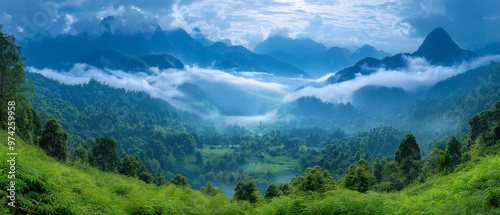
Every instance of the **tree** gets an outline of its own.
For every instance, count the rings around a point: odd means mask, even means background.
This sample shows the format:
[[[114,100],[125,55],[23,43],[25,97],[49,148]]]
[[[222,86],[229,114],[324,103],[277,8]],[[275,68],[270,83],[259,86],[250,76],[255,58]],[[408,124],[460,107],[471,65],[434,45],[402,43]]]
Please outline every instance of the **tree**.
[[[106,136],[105,137],[101,137],[94,139],[96,140],[90,142],[92,146],[90,160],[92,165],[99,167],[103,171],[115,171],[117,167],[119,160],[117,149],[117,143],[112,139]]]
[[[164,175],[163,177],[163,174],[159,173],[158,173],[154,179],[153,182],[154,183],[158,186],[161,186],[167,183],[167,181]]]
[[[142,165],[143,165],[142,162],[138,156],[128,155],[126,155],[123,160],[122,163],[122,165],[119,171],[120,174],[126,175],[132,177],[136,177],[138,176],[140,172],[139,171]]]
[[[217,194],[221,193],[221,188],[219,187],[213,187],[211,183],[207,181],[207,183],[206,187],[202,186],[199,191],[210,197],[216,196]]]
[[[396,161],[390,161],[385,164],[382,171],[382,177],[381,181],[377,187],[378,190],[389,191],[396,191],[400,190],[404,188],[404,178],[400,173],[398,167],[398,165]]]
[[[39,142],[40,147],[45,151],[47,155],[54,157],[61,161],[65,160],[67,156],[67,144],[68,134],[64,131],[62,129],[55,119],[51,119],[46,122],[44,133],[43,132]]]
[[[376,179],[377,179],[377,180],[379,184],[382,178],[382,174],[383,166],[379,158],[377,157],[374,162],[373,169],[373,174]]]
[[[256,203],[257,201],[257,194],[258,190],[256,188],[256,184],[254,180],[252,180],[245,183],[241,181],[238,182],[235,188],[235,192],[233,196],[233,199],[238,200],[248,201],[251,203]]]
[[[6,129],[8,120],[8,110],[7,106],[9,101],[15,101],[16,115],[20,114],[21,106],[21,100],[27,101],[25,100],[27,99],[20,94],[27,90],[25,84],[25,78],[23,58],[21,56],[21,47],[15,45],[15,39],[13,35],[7,35],[2,32],[3,25],[0,25],[0,125],[2,129]]]
[[[309,134],[306,138],[305,140],[306,144],[306,146],[311,147],[315,147],[319,145],[320,143],[320,139],[319,134],[315,132],[316,133],[309,133]]]
[[[265,198],[268,199],[269,199],[280,196],[280,191],[277,189],[276,184],[272,183],[271,182],[265,192]]]
[[[151,173],[148,171],[144,165],[142,165],[138,175],[139,179],[147,183],[151,183],[153,181],[153,177]]]
[[[80,146],[74,151],[70,158],[71,162],[73,162],[77,161],[83,163],[88,163],[89,158],[88,157],[88,151],[82,146]]]
[[[196,165],[201,166],[199,167],[203,167],[204,163],[203,158],[200,152],[196,152],[195,156],[196,158]]]
[[[174,178],[170,180],[170,183],[181,186],[188,186],[188,181],[187,177],[183,176],[179,174],[177,174]]]
[[[453,136],[448,140],[446,148],[446,150],[447,148],[449,153],[452,157],[452,165],[453,167],[456,166],[461,163],[461,156],[460,145],[461,145],[457,138],[454,136]]]
[[[419,175],[421,168],[420,159],[421,161],[421,156],[420,149],[417,143],[415,136],[410,133],[405,136],[405,137],[401,142],[398,149],[395,154],[395,159],[398,165],[399,172],[405,179],[407,184],[413,180]]]
[[[453,157],[449,152],[448,148],[446,148],[444,152],[440,157],[439,165],[440,171],[444,171],[446,173],[450,172],[453,168]]]
[[[328,170],[322,171],[321,167],[317,166],[307,168],[303,175],[297,177],[293,176],[290,182],[294,187],[301,191],[316,191],[323,192],[330,188],[333,184],[333,178]]]
[[[345,177],[344,180],[345,187],[351,190],[355,190],[363,193],[370,189],[376,182],[378,180],[371,174],[370,174],[367,161],[363,159],[360,159],[357,164],[352,164],[349,166],[348,173]]]

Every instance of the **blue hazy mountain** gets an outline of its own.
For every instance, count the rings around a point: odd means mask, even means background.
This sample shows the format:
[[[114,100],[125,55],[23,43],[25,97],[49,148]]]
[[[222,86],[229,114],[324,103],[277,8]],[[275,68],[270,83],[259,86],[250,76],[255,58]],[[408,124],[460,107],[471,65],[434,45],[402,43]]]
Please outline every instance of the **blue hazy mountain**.
[[[274,57],[279,60],[289,63],[300,68],[308,73],[319,77],[324,75],[346,67],[365,57],[370,57],[381,58],[391,55],[385,52],[377,50],[373,47],[366,44],[353,53],[344,48],[336,47],[327,48],[326,46],[320,43],[316,42],[309,38],[293,39],[287,37],[277,36],[272,36],[260,43],[255,47],[254,52],[262,54],[266,54]]]
[[[137,59],[133,59],[131,64],[124,62],[117,62],[118,59],[127,60],[132,56],[137,58],[149,55],[168,54],[174,56],[187,65],[196,65],[200,67],[212,67],[214,62],[219,63],[228,60],[233,61],[242,68],[268,73],[279,76],[292,77],[310,77],[307,73],[296,67],[267,55],[256,54],[241,46],[228,46],[220,41],[209,46],[205,46],[191,37],[188,33],[181,29],[165,31],[158,27],[153,32],[144,32],[133,35],[115,34],[108,32],[97,36],[81,35],[67,35],[55,37],[44,37],[21,43],[23,47],[23,56],[27,58],[26,65],[40,68],[69,69],[74,63],[81,62],[82,57],[95,65],[112,67],[116,66],[126,69],[137,66],[144,67]],[[155,65],[166,66],[165,64],[158,64],[161,56],[151,57],[138,59]],[[117,50],[126,56],[120,55],[115,52],[96,52],[97,56],[92,57],[86,55],[96,49],[105,50]],[[113,59],[113,62],[106,62],[105,58]],[[165,63],[170,59],[163,59]]]
[[[327,80],[325,84],[329,84],[341,82],[355,78],[356,74],[367,75],[377,71],[380,67],[389,70],[393,70],[405,67],[406,63],[405,57],[422,57],[428,60],[433,65],[451,66],[457,64],[476,58],[478,55],[473,52],[461,49],[451,38],[445,30],[441,28],[435,28],[425,39],[418,50],[411,54],[405,53],[396,54],[396,55],[384,58],[380,60],[379,59],[367,57],[359,61],[353,66],[344,69],[338,72]]]
[[[80,63],[84,63],[103,69],[105,68],[117,70],[132,71],[145,71],[151,67],[157,67],[160,69],[165,69],[172,68],[183,69],[184,67],[183,63],[179,60],[171,55],[167,54],[149,55],[137,58],[133,56],[127,55],[117,50],[105,50],[97,49],[87,54],[80,58],[77,62]]]
[[[204,36],[204,35],[200,29],[198,28],[194,28],[190,34],[190,35],[193,39],[197,41],[201,44],[205,46],[209,46],[215,43],[215,41],[210,40]],[[231,40],[227,39],[224,39],[219,42],[222,42],[229,46],[232,46],[232,44]]]
[[[139,59],[143,61],[150,67],[157,67],[160,69],[167,69],[171,68],[182,69],[184,68],[184,65],[180,60],[169,54],[153,54],[155,55],[150,55],[139,57]]]

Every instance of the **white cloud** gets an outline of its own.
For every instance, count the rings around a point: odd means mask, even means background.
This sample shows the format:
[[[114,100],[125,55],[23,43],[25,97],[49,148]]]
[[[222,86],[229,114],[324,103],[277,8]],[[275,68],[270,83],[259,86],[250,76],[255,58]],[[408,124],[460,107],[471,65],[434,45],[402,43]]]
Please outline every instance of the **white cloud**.
[[[367,86],[375,86],[394,87],[401,88],[407,91],[413,92],[420,89],[429,87],[440,81],[444,80],[452,76],[487,64],[492,60],[499,61],[500,56],[490,56],[481,58],[469,63],[463,63],[459,65],[451,67],[433,66],[423,58],[407,58],[408,63],[408,67],[401,70],[390,70],[380,69],[372,74],[363,76],[359,75],[354,79],[338,83],[325,86],[321,88],[315,88],[311,86],[306,87],[296,92],[290,94],[285,97],[285,101],[292,101],[303,96],[314,96],[331,103],[345,103],[351,101],[351,97],[355,91]],[[322,80],[329,76],[327,74]]]

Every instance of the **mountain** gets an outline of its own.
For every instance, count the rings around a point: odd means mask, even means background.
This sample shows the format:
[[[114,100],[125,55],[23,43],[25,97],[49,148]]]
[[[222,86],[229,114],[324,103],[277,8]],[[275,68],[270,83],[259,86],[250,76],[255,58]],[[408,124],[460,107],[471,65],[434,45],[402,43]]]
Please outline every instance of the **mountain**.
[[[389,55],[388,53],[377,50],[373,47],[366,44],[353,53],[345,48],[333,47],[327,49],[325,45],[315,42],[309,38],[295,39],[279,36],[272,36],[257,45],[254,50],[255,53],[267,54],[277,59],[293,65],[317,77],[321,77],[327,74],[346,67],[365,57],[383,58]]]
[[[81,63],[85,63],[102,69],[106,68],[115,70],[134,71],[145,71],[151,67],[157,67],[160,69],[164,69],[173,68],[182,69],[184,68],[184,64],[176,58],[171,55],[167,54],[149,55],[138,58],[125,54],[117,50],[102,50],[98,49],[91,52],[87,54],[80,58],[77,62]]]
[[[116,70],[120,69],[121,70],[145,70],[149,67],[145,62],[132,56],[124,54],[117,50],[95,50],[83,56],[78,62],[85,63],[100,68],[107,68]]]
[[[289,77],[299,77],[310,78],[311,76],[300,69],[292,65],[282,61],[276,59],[270,56],[262,54],[258,54],[254,53],[242,46],[228,46],[224,43],[218,41],[208,48],[214,53],[215,57],[217,66],[223,66],[222,62],[226,61],[226,63],[231,65],[226,65],[231,67],[236,65],[240,68],[244,70],[264,72],[280,76]]]
[[[382,58],[392,55],[388,53],[381,50],[378,50],[374,47],[367,44],[364,45],[351,54],[350,58],[355,60],[356,61],[360,59],[362,59],[366,57],[371,57],[379,59],[384,59]]]
[[[45,37],[37,40],[23,41],[23,56],[27,58],[26,65],[39,68],[68,69],[76,62],[86,62],[99,67],[119,68],[124,69],[145,68],[144,62],[150,66],[159,66],[163,68],[182,68],[180,62],[188,65],[196,65],[200,67],[212,67],[214,62],[219,63],[229,59],[244,69],[263,72],[279,76],[292,77],[311,77],[307,73],[293,65],[276,59],[268,55],[256,54],[241,46],[229,46],[221,41],[206,47],[194,39],[181,28],[165,32],[158,27],[155,31],[139,33],[135,35],[130,35],[106,33],[97,36],[81,35],[66,35],[55,38]],[[116,50],[114,51],[95,51],[96,49],[103,50]],[[173,60],[173,55],[181,62]]]
[[[394,70],[402,68],[407,65],[406,58],[409,57],[424,57],[433,65],[451,66],[456,64],[476,58],[478,55],[473,52],[461,49],[458,46],[451,38],[446,31],[441,28],[435,28],[425,39],[417,51],[411,54],[405,53],[396,54],[396,55],[384,58],[380,60],[375,58],[368,57],[359,61],[353,66],[343,69],[332,76],[323,84],[330,84],[342,82],[347,80],[354,79],[358,73],[362,75],[367,75],[376,71],[380,68],[383,68],[387,70]]]
[[[157,54],[153,55],[149,55],[141,57],[138,58],[143,61],[150,67],[157,67],[160,69],[166,69],[171,68],[182,69],[184,68],[184,64],[179,60],[173,56],[169,54]]]
[[[255,47],[254,52],[260,54],[271,54],[278,51],[283,51],[287,53],[295,54],[304,53],[321,53],[326,51],[328,49],[322,44],[316,42],[309,38],[297,39],[292,39],[287,37],[277,36],[271,36],[264,41],[260,43]]]
[[[452,39],[447,32],[443,29],[438,27],[431,32],[425,39],[417,51],[410,56],[425,57],[430,63],[434,65],[438,65],[449,66],[461,63],[470,59],[477,56],[477,54],[473,52],[461,49]]]

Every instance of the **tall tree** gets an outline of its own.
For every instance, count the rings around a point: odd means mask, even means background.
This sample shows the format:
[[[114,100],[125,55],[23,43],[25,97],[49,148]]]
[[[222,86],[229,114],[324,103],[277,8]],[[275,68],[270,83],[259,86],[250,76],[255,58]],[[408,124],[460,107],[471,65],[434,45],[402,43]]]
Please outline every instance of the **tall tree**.
[[[91,164],[99,168],[103,171],[115,171],[117,167],[119,160],[117,149],[117,143],[112,139],[107,136],[103,137],[95,138],[95,141],[92,141],[92,146],[90,160]]]
[[[203,158],[200,152],[198,150],[198,153],[197,151],[195,155],[196,159],[196,165],[199,165],[197,166],[203,167],[204,162],[203,159]]]
[[[376,156],[373,167],[373,171],[372,172],[374,176],[377,180],[379,182],[380,182],[382,178],[382,174],[383,166],[379,158],[377,157]]]
[[[419,146],[417,143],[415,136],[410,133],[405,136],[405,137],[401,142],[398,149],[395,154],[395,159],[397,163],[400,174],[406,179],[406,183],[408,183],[415,179],[419,175],[421,168],[420,159],[421,161],[421,155]]]
[[[452,165],[455,166],[461,163],[461,158],[460,143],[456,137],[454,136],[453,136],[448,140],[446,148],[446,150],[447,148],[449,153],[452,157]]]
[[[43,132],[39,142],[40,147],[45,151],[47,155],[57,158],[59,160],[64,161],[67,157],[67,144],[68,134],[62,130],[60,125],[55,119],[51,119],[46,122],[44,133]]]
[[[25,75],[24,71],[25,67],[23,62],[24,58],[21,57],[21,47],[15,45],[15,39],[13,35],[7,35],[2,32],[3,25],[0,24],[0,128],[5,130],[8,126],[7,125],[9,116],[14,117],[15,119],[15,126],[11,125],[19,136],[27,142],[32,143],[36,143],[36,135],[40,135],[41,130],[35,131],[40,123],[39,118],[36,118],[30,102],[28,98],[34,93],[33,83],[29,79],[28,83],[25,79]]]

